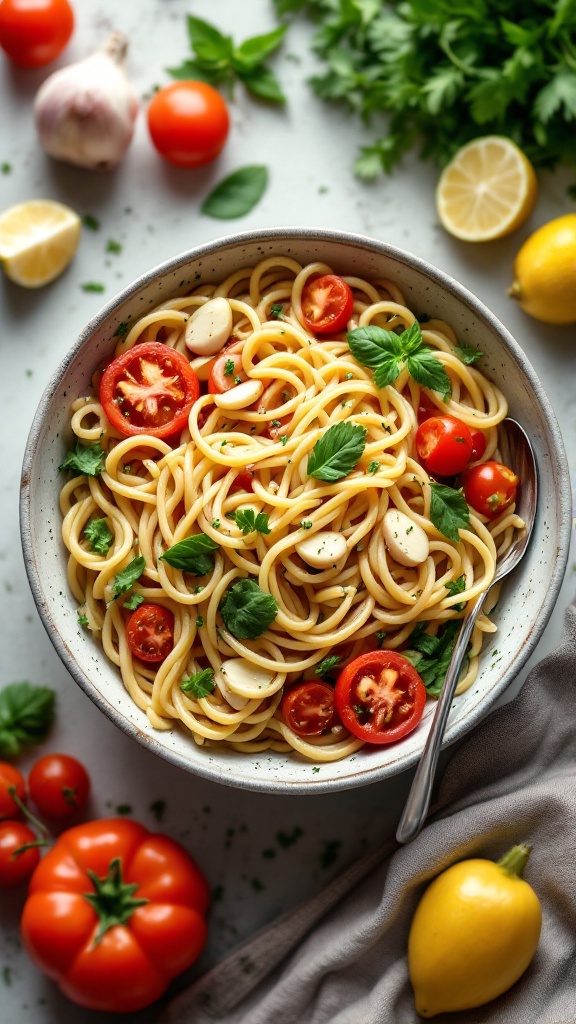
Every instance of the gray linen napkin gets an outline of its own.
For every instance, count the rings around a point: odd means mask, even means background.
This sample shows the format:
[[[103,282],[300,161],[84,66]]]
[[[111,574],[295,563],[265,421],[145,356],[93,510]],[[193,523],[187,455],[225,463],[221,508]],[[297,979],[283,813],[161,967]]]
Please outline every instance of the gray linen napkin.
[[[323,892],[256,935],[179,995],[174,997],[158,1018],[159,1024],[343,1024],[417,1024],[406,959],[407,936],[414,910],[426,883],[450,864],[473,855],[497,859],[513,844],[526,841],[534,844],[526,875],[543,903],[543,929],[536,956],[524,976],[507,994],[478,1010],[438,1015],[438,1024],[572,1024],[576,1023],[576,874],[574,861],[576,794],[576,731],[574,720],[576,685],[576,607],[567,610],[561,648],[533,669],[518,699],[497,711],[464,742],[447,767],[433,816],[419,837],[405,848],[391,842],[352,865]]]

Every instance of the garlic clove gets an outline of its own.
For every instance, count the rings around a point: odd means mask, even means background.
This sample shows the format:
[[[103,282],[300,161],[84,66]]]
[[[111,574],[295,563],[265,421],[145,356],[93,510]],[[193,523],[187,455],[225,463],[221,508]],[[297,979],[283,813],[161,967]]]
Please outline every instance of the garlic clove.
[[[38,91],[34,105],[35,123],[43,147],[48,154],[56,159],[89,169],[109,170],[122,159],[132,140],[139,103],[138,97],[128,79],[123,66],[128,44],[127,39],[119,33],[113,33],[104,48],[81,61],[58,70],[48,77]]]
[[[192,315],[187,325],[185,335],[185,343],[189,350],[199,356],[214,355],[222,350],[228,340],[232,331],[233,323],[233,317],[229,302],[223,297],[218,297],[210,300],[198,308]]]
[[[296,551],[307,564],[317,569],[327,569],[335,566],[347,555],[347,546],[345,538],[340,534],[333,531],[321,531],[317,533],[307,537],[296,545]]]
[[[403,566],[414,567],[426,561],[429,553],[429,539],[423,528],[400,510],[394,508],[387,511],[382,521],[382,531],[386,545],[393,559]]]
[[[256,379],[249,379],[222,393],[213,395],[215,404],[221,409],[225,411],[233,411],[243,409],[249,407],[260,398],[263,392],[263,385],[261,381]]]

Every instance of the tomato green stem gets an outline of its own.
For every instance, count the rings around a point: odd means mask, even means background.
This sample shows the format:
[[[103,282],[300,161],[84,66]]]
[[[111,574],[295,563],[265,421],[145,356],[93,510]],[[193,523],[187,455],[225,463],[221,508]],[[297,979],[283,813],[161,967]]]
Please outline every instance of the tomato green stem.
[[[106,877],[100,879],[92,870],[87,870],[87,874],[94,886],[93,893],[84,893],[84,897],[98,914],[99,922],[94,941],[94,945],[98,944],[108,929],[116,925],[125,924],[138,907],[147,904],[150,900],[143,898],[135,898],[134,894],[138,888],[138,883],[124,883],[122,875],[122,863],[121,858],[115,858],[110,864],[108,873]]]
[[[517,877],[522,877],[524,869],[528,861],[532,848],[530,844],[521,844],[513,847],[497,862],[500,867],[509,874],[513,875]]]
[[[45,839],[39,839],[41,840],[31,841],[19,847],[12,852],[12,857],[16,857],[29,849],[41,847],[50,845],[49,841]]]
[[[8,787],[8,791],[15,803],[28,821],[32,823],[46,840],[50,839],[50,833],[44,824],[32,814],[17,794],[16,787],[13,785]],[[47,841],[41,845],[48,845]]]

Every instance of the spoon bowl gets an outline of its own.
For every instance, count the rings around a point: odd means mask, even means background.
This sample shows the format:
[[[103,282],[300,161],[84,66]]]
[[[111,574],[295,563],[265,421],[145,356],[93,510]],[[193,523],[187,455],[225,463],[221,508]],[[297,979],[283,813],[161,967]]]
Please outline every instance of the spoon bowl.
[[[497,563],[494,577],[488,590],[480,594],[471,605],[463,619],[460,633],[454,648],[423,752],[395,835],[399,843],[407,843],[418,835],[425,821],[429,806],[439,754],[462,664],[473,628],[489,590],[515,568],[527,550],[536,516],[538,489],[538,477],[535,457],[527,434],[517,421],[508,418],[503,422],[506,430],[502,446],[502,456],[504,463],[512,468],[521,480],[516,509],[524,524],[503,556]]]

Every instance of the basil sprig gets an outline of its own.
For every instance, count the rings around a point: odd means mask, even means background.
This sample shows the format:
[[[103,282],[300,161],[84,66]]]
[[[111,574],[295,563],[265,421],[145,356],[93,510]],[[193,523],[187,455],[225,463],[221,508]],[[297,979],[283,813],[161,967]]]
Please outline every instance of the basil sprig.
[[[350,350],[358,362],[374,370],[374,381],[379,388],[393,384],[405,365],[413,378],[422,386],[440,393],[445,400],[451,396],[451,383],[446,370],[431,348],[424,345],[420,325],[416,322],[400,335],[376,326],[371,325],[348,332],[347,337]]]
[[[203,576],[213,571],[214,565],[213,552],[219,548],[218,544],[205,534],[201,533],[184,539],[169,548],[160,558],[175,568],[195,576]]]
[[[11,758],[18,756],[24,748],[40,743],[45,739],[55,716],[55,692],[47,687],[36,686],[26,682],[17,682],[3,687],[0,691],[0,757]]]
[[[308,457],[307,470],[308,475],[326,482],[334,482],[348,475],[356,466],[364,451],[366,440],[366,428],[347,422],[335,423],[328,428],[314,446]]]

